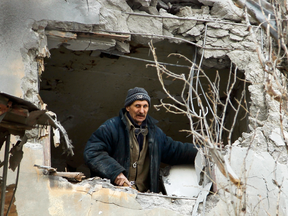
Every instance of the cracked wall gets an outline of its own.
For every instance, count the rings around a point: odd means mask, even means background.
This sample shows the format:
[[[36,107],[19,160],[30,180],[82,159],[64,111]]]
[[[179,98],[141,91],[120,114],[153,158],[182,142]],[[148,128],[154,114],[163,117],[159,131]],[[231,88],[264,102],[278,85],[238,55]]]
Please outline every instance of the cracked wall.
[[[118,5],[104,3],[100,10],[103,16],[99,24],[87,29],[83,26],[82,32],[87,32],[86,37],[79,33],[79,29],[65,23],[59,24],[48,22],[46,28],[47,44],[52,54],[50,58],[45,60],[46,71],[42,75],[41,89],[40,94],[43,100],[48,104],[48,108],[56,112],[60,120],[68,130],[75,146],[77,156],[67,160],[64,155],[61,159],[61,150],[55,150],[55,165],[62,170],[66,166],[72,170],[84,167],[82,156],[84,145],[91,133],[102,123],[107,119],[117,115],[123,104],[127,90],[135,86],[141,86],[147,89],[152,98],[152,104],[158,104],[160,99],[167,97],[162,93],[154,69],[145,66],[153,59],[147,44],[152,39],[157,49],[157,55],[160,61],[180,67],[167,67],[172,70],[176,70],[180,73],[188,74],[189,72],[185,66],[190,66],[185,61],[171,57],[165,58],[171,53],[180,53],[190,58],[196,55],[199,63],[202,52],[201,48],[205,29],[204,19],[211,18],[208,6],[185,7],[181,9],[177,15],[170,14],[161,9],[160,14],[163,18],[152,17],[148,14],[143,12],[131,14],[131,9],[123,4],[121,9],[127,11],[119,13]],[[235,48],[244,49],[245,42],[249,43],[248,33],[242,25],[227,24],[223,21],[219,23],[212,22],[207,24],[207,37],[204,42],[208,48],[204,53],[203,67],[212,78],[218,68],[224,83],[228,69],[230,65],[230,61],[226,54]],[[177,140],[190,142],[190,138],[185,138],[185,134],[177,132],[182,129],[189,127],[186,117],[168,114],[163,110],[157,112],[152,107],[150,114],[160,120],[159,125],[168,135]],[[169,86],[172,92],[177,98],[180,94],[176,91],[182,86],[179,82],[166,79],[165,81]],[[233,140],[237,139],[242,131],[246,130],[247,124],[244,119],[242,126],[237,128]],[[102,37],[90,34],[91,30],[102,32]],[[114,39],[107,38],[107,33],[114,34]],[[125,35],[129,35],[132,39],[122,40]],[[79,92],[75,86],[84,86]],[[114,18],[116,13],[119,19]],[[224,92],[224,84],[221,92]],[[115,97],[115,92],[119,95]]]
[[[244,127],[239,133],[240,138],[234,144],[248,148],[232,147],[231,165],[243,181],[248,179],[251,193],[248,197],[253,197],[256,192],[261,192],[256,199],[249,199],[252,203],[246,207],[246,212],[261,215],[263,210],[259,208],[269,205],[264,212],[275,213],[277,206],[274,200],[280,195],[281,210],[280,214],[285,215],[286,209],[285,193],[287,182],[283,170],[287,162],[287,156],[284,145],[276,145],[284,138],[276,131],[284,126],[284,130],[287,131],[287,118],[280,124],[279,105],[265,92],[266,76],[258,61],[258,57],[255,51],[256,46],[245,24],[241,22],[241,11],[230,2],[226,1],[199,0],[203,5],[196,4],[195,7],[182,7],[177,14],[173,15],[162,9],[158,10],[161,17],[154,16],[138,10],[136,15],[124,0],[95,1],[54,1],[47,3],[25,0],[20,3],[16,1],[0,1],[1,22],[0,52],[1,70],[0,90],[28,100],[40,106],[41,102],[38,96],[43,63],[39,59],[49,56],[49,49],[58,48],[60,44],[79,52],[96,49],[95,55],[99,56],[101,51],[105,50],[117,54],[128,54],[133,57],[132,46],[146,45],[152,38],[155,45],[164,39],[167,43],[179,44],[179,47],[190,45],[197,48],[198,62],[201,55],[205,55],[202,67],[222,70],[229,67],[231,62],[245,73],[245,77],[251,84],[249,88],[251,102],[250,107],[249,128]],[[27,187],[27,181],[32,178],[21,171],[21,183],[16,199],[17,212],[23,215],[30,211],[30,215],[39,208],[47,210],[43,215],[64,214],[65,200],[69,199],[67,195],[59,196],[56,191],[48,192],[49,181],[43,182],[47,177],[37,173],[30,160],[42,163],[41,155],[43,151],[40,144],[27,144],[23,170],[31,170],[34,187]],[[126,41],[120,41],[116,39],[103,39],[80,36],[78,41],[68,37],[54,40],[47,33],[52,30],[75,33],[84,32],[99,32],[107,34],[128,35],[132,38]],[[212,209],[209,214],[213,215],[220,212],[229,215],[236,207],[220,201]],[[229,185],[216,170],[217,182],[219,188]],[[239,164],[244,164],[252,170],[242,177]],[[223,189],[218,195],[226,200],[231,201]],[[164,96],[156,91],[152,94],[155,101]],[[46,201],[40,204],[33,194],[40,194],[40,199]],[[25,200],[29,200],[29,208],[25,208]],[[102,204],[105,211],[112,206]],[[263,164],[261,168],[253,168],[259,164]],[[150,204],[141,207],[148,210]],[[113,209],[117,212],[119,208],[113,205]],[[172,215],[171,210],[163,210]],[[65,112],[61,119],[66,120]],[[232,185],[229,189],[237,191]],[[61,84],[52,82],[52,86]],[[52,205],[58,199],[58,205]],[[75,194],[76,200],[81,196]],[[178,205],[185,205],[179,201]],[[84,138],[78,142],[83,143]],[[272,163],[277,165],[269,167]],[[253,156],[258,161],[252,160]],[[146,203],[145,198],[141,202]],[[69,127],[68,120],[66,127]],[[246,132],[241,136],[242,131]],[[205,45],[206,49],[201,48]]]

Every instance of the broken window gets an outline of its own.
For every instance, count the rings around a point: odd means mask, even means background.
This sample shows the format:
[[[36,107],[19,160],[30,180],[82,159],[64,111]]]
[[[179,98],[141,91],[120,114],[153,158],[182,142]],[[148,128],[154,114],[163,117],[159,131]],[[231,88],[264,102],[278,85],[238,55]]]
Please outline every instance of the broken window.
[[[107,32],[102,33],[86,31],[69,31],[48,24],[45,31],[48,41],[48,47],[52,56],[45,59],[45,70],[41,76],[40,95],[43,101],[48,105],[47,109],[56,113],[59,121],[65,127],[73,144],[75,154],[72,158],[62,154],[62,150],[58,148],[51,148],[52,154],[51,165],[61,171],[81,171],[89,178],[89,169],[85,166],[83,158],[83,151],[86,143],[90,136],[105,120],[118,115],[120,109],[123,108],[127,90],[136,86],[145,88],[151,97],[152,105],[149,114],[160,121],[158,125],[169,137],[184,142],[192,142],[192,137],[186,132],[178,133],[182,130],[189,130],[189,120],[183,115],[174,115],[163,110],[157,111],[153,106],[159,104],[161,99],[167,98],[160,84],[154,68],[146,65],[155,63],[148,44],[149,34],[146,38],[137,32],[131,34]],[[225,110],[218,109],[219,115],[224,111],[225,119],[224,125],[229,128],[233,123],[235,112],[232,107],[242,95],[244,72],[237,70],[226,55],[222,53],[219,57],[213,56],[202,58],[199,45],[185,39],[175,40],[168,36],[160,37],[158,34],[154,40],[157,51],[157,57],[159,62],[172,71],[189,76],[191,64],[183,58],[176,56],[166,57],[171,53],[180,54],[200,65],[212,82],[219,74],[219,98],[224,102],[227,98],[226,90],[230,72],[237,75],[236,82],[229,97],[233,97]],[[168,18],[161,21],[165,29],[184,36],[200,42],[201,34],[206,34],[207,29],[202,22],[198,26],[196,20],[177,21],[179,26],[167,21],[172,19]],[[205,39],[207,44],[217,44],[220,48],[229,39],[229,30],[221,30],[221,25],[214,26],[210,23],[208,29],[212,37]],[[222,135],[224,144],[235,141],[240,136],[242,132],[247,130],[247,120],[244,112],[240,114],[231,137],[224,131]],[[170,77],[164,77],[164,83],[169,86],[170,93],[176,98],[181,97],[181,90],[183,83]],[[209,13],[209,7],[198,5],[194,5],[194,9],[202,15]],[[209,93],[210,84],[200,77],[199,79],[203,88],[203,94]],[[183,17],[188,16],[193,9],[184,6],[178,15]],[[213,116],[208,116],[209,120],[213,121]]]
[[[72,158],[62,154],[62,150],[58,148],[51,148],[52,154],[51,165],[61,171],[81,171],[89,178],[89,170],[85,165],[83,159],[83,151],[86,143],[90,136],[105,120],[118,115],[120,109],[123,108],[127,90],[136,86],[143,87],[149,92],[152,100],[152,107],[148,113],[159,121],[158,126],[169,136],[176,140],[184,142],[191,142],[191,137],[185,132],[179,133],[180,130],[185,130],[189,129],[189,122],[185,116],[168,113],[164,110],[156,111],[153,106],[159,104],[159,100],[167,97],[161,88],[154,67],[146,67],[147,64],[153,64],[153,57],[148,46],[131,41],[129,45],[130,47],[130,54],[123,54],[118,51],[102,50],[94,50],[93,46],[90,50],[85,50],[80,47],[87,47],[84,41],[79,40],[71,45],[65,43],[58,47],[50,49],[51,57],[45,59],[45,70],[41,76],[40,96],[47,105],[47,109],[56,113],[60,122],[66,129],[73,144],[75,154]],[[177,44],[164,40],[155,44],[157,48],[157,56],[159,61],[164,63],[165,67],[182,74],[189,75],[189,62],[176,56],[167,58],[170,53],[179,53],[191,59],[195,56],[195,46],[188,44]],[[215,79],[217,69],[221,78],[221,93],[220,98],[225,99],[225,90],[230,68],[230,63],[228,58],[215,59],[211,58],[203,62],[203,68],[210,77],[211,81]],[[176,97],[180,97],[181,82],[167,77],[164,81],[169,87],[171,93]],[[246,130],[246,120],[242,120],[243,123],[239,124],[233,134],[233,140],[237,139],[240,135],[242,131]],[[232,94],[235,98],[239,97],[237,89],[241,89],[241,82],[237,79],[237,84]],[[233,109],[227,109],[227,124],[231,124],[229,117],[233,119]],[[101,43],[107,45],[107,38],[96,41],[101,48]],[[202,82],[204,89],[208,92],[209,84]],[[55,38],[50,38],[49,43],[55,42]],[[244,75],[241,71],[238,75],[242,79]],[[53,33],[49,30],[48,35]],[[198,56],[198,63],[200,60],[200,56]]]

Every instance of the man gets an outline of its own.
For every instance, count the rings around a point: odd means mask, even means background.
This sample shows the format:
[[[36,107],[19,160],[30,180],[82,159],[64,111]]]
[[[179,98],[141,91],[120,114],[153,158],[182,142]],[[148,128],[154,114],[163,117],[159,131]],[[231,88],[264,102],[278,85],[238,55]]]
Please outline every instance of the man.
[[[155,125],[158,122],[148,115],[147,116],[150,105],[150,98],[146,90],[142,88],[137,87],[128,90],[124,108],[120,110],[119,116],[108,120],[95,131],[87,142],[84,152],[84,159],[91,171],[91,175],[110,179],[113,184],[121,186],[126,184],[134,187],[142,192],[149,191],[159,193],[159,188],[158,184],[160,165],[161,162],[172,165],[181,164],[193,163],[198,150],[192,144],[175,141],[171,138],[165,135],[161,129]]]

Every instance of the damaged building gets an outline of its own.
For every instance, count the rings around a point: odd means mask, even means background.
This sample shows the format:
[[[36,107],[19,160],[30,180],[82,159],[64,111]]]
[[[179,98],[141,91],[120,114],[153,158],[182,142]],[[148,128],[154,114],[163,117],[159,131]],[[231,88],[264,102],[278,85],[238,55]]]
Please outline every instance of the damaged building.
[[[5,0],[0,3],[1,28],[0,45],[1,76],[0,83],[0,129],[2,177],[1,215],[33,215],[80,215],[232,215],[287,215],[287,149],[288,127],[286,114],[287,108],[287,95],[284,59],[279,59],[283,66],[274,65],[277,53],[268,57],[272,44],[269,48],[269,30],[274,39],[276,24],[258,26],[274,13],[268,2],[262,0],[261,6],[254,1],[180,0],[145,1],[107,0],[88,1],[65,0],[44,2],[37,0]],[[204,145],[205,150],[197,155],[195,166],[183,166],[167,167],[163,163],[161,193],[141,193],[131,188],[113,186],[108,179],[90,178],[90,172],[83,159],[83,151],[88,138],[105,120],[118,115],[119,110],[123,108],[127,90],[136,86],[145,88],[152,99],[149,114],[159,121],[158,126],[169,136],[176,140]],[[21,156],[13,156],[13,149],[19,151]],[[206,118],[204,126],[200,124],[202,118]],[[260,7],[265,9],[265,18]]]

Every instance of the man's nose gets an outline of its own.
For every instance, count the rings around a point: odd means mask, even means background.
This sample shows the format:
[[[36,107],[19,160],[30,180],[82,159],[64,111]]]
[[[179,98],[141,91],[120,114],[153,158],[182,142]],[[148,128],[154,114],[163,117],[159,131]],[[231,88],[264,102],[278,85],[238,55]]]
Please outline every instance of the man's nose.
[[[140,113],[143,113],[144,111],[144,107],[140,107]]]

